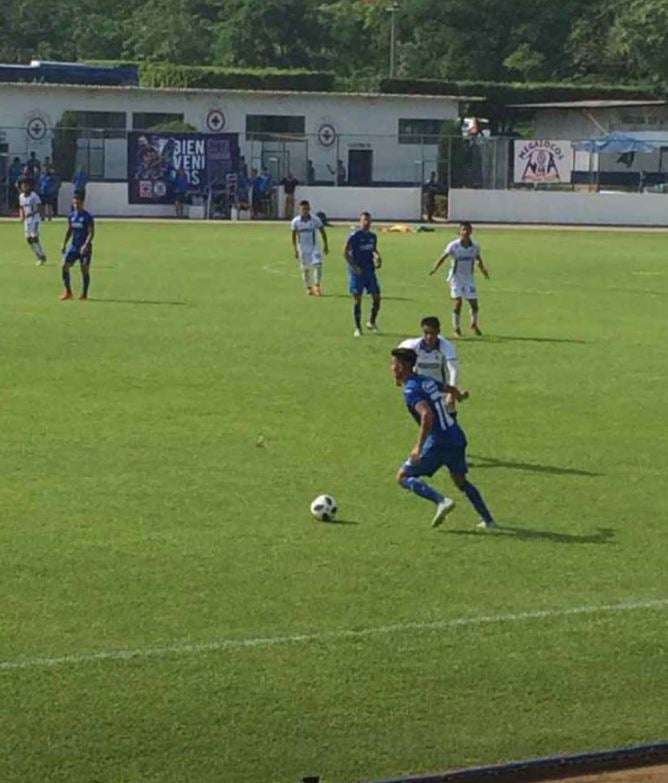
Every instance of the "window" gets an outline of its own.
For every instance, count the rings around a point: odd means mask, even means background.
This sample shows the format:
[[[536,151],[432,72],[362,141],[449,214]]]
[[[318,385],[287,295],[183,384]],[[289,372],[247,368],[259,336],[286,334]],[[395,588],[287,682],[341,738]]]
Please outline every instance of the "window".
[[[443,126],[445,121],[434,119],[399,119],[398,128],[399,144],[437,144],[440,138]]]
[[[88,129],[98,131],[105,131],[104,138],[121,138],[125,137],[126,122],[126,112],[79,111],[67,111],[68,126],[81,129]]]
[[[246,140],[265,140],[269,138],[273,135],[280,135],[303,136],[305,132],[305,116],[255,115],[246,115]]]
[[[183,123],[184,119],[183,113],[138,112],[132,114],[132,126],[133,130],[154,130],[170,124]]]

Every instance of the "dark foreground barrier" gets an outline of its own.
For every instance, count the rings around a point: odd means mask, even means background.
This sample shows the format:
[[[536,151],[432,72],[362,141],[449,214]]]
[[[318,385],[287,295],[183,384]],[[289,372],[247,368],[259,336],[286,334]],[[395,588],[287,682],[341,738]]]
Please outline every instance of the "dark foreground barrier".
[[[563,778],[643,767],[649,767],[668,762],[668,741],[653,743],[610,750],[562,756],[547,757],[532,760],[469,768],[448,772],[426,774],[376,781],[370,781],[367,783],[457,783],[465,781],[469,783],[542,783],[546,781],[557,781]],[[320,777],[303,777],[302,783],[320,783]]]

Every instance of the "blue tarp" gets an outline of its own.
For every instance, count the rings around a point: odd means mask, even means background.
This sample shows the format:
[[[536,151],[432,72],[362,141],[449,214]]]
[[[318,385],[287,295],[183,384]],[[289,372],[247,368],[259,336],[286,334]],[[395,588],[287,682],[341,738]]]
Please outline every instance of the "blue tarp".
[[[653,153],[661,147],[661,143],[646,141],[621,132],[613,132],[604,136],[594,139],[573,142],[572,146],[575,150],[596,153]]]
[[[31,82],[61,84],[98,85],[113,86],[138,86],[139,82],[138,67],[134,65],[122,65],[103,66],[73,63],[42,62],[38,61],[28,66],[8,64],[0,64],[0,82]]]

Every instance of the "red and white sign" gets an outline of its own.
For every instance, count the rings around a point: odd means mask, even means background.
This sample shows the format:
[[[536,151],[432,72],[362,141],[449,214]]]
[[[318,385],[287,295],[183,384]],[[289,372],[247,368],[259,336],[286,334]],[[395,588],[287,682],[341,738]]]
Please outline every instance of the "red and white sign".
[[[570,141],[534,140],[514,140],[514,182],[523,184],[546,183],[570,183],[573,166],[573,153]]]

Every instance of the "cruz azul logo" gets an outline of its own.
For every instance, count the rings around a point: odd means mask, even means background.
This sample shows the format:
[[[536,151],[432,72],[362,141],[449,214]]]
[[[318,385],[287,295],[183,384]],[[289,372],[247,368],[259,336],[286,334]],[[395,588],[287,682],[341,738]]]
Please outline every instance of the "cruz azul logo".
[[[516,181],[527,183],[534,183],[547,182],[557,183],[570,180],[570,155],[567,159],[566,151],[562,143],[546,140],[534,140],[516,143],[515,164]]]

